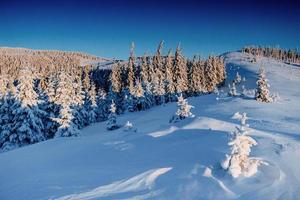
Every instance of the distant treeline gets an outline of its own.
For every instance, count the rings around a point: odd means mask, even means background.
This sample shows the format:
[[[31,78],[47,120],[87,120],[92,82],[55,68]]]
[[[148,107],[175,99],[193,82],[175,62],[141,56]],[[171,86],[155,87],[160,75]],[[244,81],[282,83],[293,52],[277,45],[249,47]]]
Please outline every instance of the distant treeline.
[[[247,46],[242,49],[242,52],[249,53],[256,56],[263,56],[273,58],[277,60],[283,61],[289,63],[300,63],[300,56],[299,52],[295,49],[296,50],[286,50],[279,48],[268,47],[254,46]]]

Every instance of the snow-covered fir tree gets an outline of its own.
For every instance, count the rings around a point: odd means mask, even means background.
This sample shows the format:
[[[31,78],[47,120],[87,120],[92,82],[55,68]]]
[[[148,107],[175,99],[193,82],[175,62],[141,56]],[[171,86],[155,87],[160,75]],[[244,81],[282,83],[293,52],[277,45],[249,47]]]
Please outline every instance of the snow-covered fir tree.
[[[73,122],[74,118],[74,108],[72,104],[74,101],[74,89],[72,84],[73,84],[71,76],[66,72],[62,71],[59,76],[59,84],[56,93],[56,101],[60,108],[59,114],[59,118],[54,119],[59,125],[57,132],[55,134],[56,137],[67,136],[67,137],[72,136],[76,136],[79,134],[78,125],[77,125]]]
[[[55,121],[53,119],[58,117],[59,113],[59,107],[56,102],[56,90],[58,86],[58,80],[56,76],[52,75],[51,75],[46,82],[46,88],[45,92],[47,99],[46,97],[45,107],[44,111],[45,110],[47,114],[47,117],[44,124],[45,124],[45,128],[47,131],[49,139],[50,138],[54,137],[58,127],[58,123]]]
[[[206,89],[208,92],[212,92],[218,83],[218,78],[216,72],[216,67],[213,63],[213,58],[211,55],[205,63],[205,68],[206,84]]]
[[[98,96],[97,98],[96,88],[94,83],[92,83],[90,88],[88,92],[88,99],[86,103],[86,108],[88,116],[89,120],[88,118],[90,124],[93,123],[95,123],[97,120],[97,111],[98,107],[97,102]]]
[[[128,63],[128,66],[127,71],[128,69],[127,76],[127,86],[129,93],[129,94],[133,95],[134,93],[135,76],[135,60],[134,49],[135,47],[133,42],[131,47],[130,54],[130,55]]]
[[[229,92],[228,90],[228,95],[231,96],[237,96],[236,85],[235,87],[235,82],[232,82],[232,85],[228,84]]]
[[[134,127],[133,123],[132,123],[129,121],[127,121],[124,127],[124,131],[127,132],[137,132],[137,129]]]
[[[41,102],[38,98],[39,97],[34,87],[34,78],[35,80],[34,72],[28,67],[24,67],[19,74],[19,83],[17,86],[16,100],[14,104],[12,113],[14,117],[13,118],[13,125],[11,129],[11,134],[9,137],[9,142],[16,145],[21,146],[45,140],[44,129],[44,125],[42,120],[45,116],[47,114],[38,107]]]
[[[178,109],[175,114],[170,120],[170,122],[177,122],[186,118],[190,117],[194,117],[190,110],[194,107],[190,105],[189,106],[187,99],[184,99],[182,95],[182,93],[178,98],[177,105]]]
[[[166,94],[166,100],[167,102],[171,102],[175,100],[176,98],[176,97],[175,93],[176,89],[173,77],[174,76],[173,72],[174,74],[173,68],[174,64],[172,56],[171,49],[168,53],[168,54],[165,61],[165,82],[166,90],[165,88]]]
[[[147,57],[148,56],[144,55],[141,60],[141,67],[140,74],[141,82],[145,85],[150,82],[149,75],[149,68],[148,64]]]
[[[235,84],[240,84],[242,81],[242,79],[239,73],[237,71],[234,81]]]
[[[197,59],[195,56],[194,58],[190,65],[190,79],[189,77],[190,81],[189,88],[190,86],[190,92],[194,95],[200,94],[199,93],[204,91],[203,85],[203,81],[204,77],[203,71],[201,71],[201,60],[197,60]]]
[[[156,68],[155,71],[155,75],[153,85],[153,93],[155,96],[156,104],[159,105],[163,103],[165,103],[165,98],[164,100],[165,94],[165,82],[164,77],[162,71],[158,68]]]
[[[15,100],[12,94],[10,86],[13,86],[9,84],[10,80],[9,79],[6,75],[2,75],[1,74],[0,79],[1,84],[0,85],[1,89],[0,98],[0,148],[4,151],[9,150],[15,147],[17,145],[15,144],[10,142],[10,135],[12,134],[13,118],[13,107]]]
[[[137,79],[136,82],[135,87],[134,98],[135,104],[134,102],[135,108],[135,110],[144,110],[146,106],[145,103],[146,103],[145,100],[144,87],[143,89],[142,83],[141,81]]]
[[[111,102],[113,103],[111,103],[109,111],[110,111],[106,125],[107,130],[114,130],[119,128],[119,125],[117,123],[116,111],[116,107],[114,101]]]
[[[173,80],[175,83],[176,93],[179,94],[180,94],[187,91],[188,89],[188,80],[186,64],[186,59],[182,56],[180,45],[178,45],[175,53],[174,68],[174,73]]]
[[[85,101],[85,92],[83,89],[81,78],[81,76],[75,76],[75,78],[73,80],[73,88],[74,88],[72,92],[73,94],[73,96],[71,104],[73,108],[74,122],[78,127],[80,129],[88,125],[89,123],[89,119],[87,111],[84,106]]]
[[[270,85],[268,84],[268,80],[266,78],[265,71],[262,67],[259,71],[258,79],[256,83],[257,85],[257,89],[255,95],[256,100],[261,102],[265,102],[268,103],[273,101],[273,100],[270,95],[269,89]]]
[[[99,88],[97,94],[97,121],[103,121],[107,119],[109,110],[109,106],[106,92],[101,88]]]
[[[122,88],[121,77],[121,67],[120,63],[118,63],[113,66],[110,78],[111,83],[112,91],[116,93],[120,93]]]
[[[257,145],[257,142],[251,137],[247,135],[249,126],[246,122],[247,118],[246,113],[241,114],[236,112],[232,119],[236,119],[240,121],[241,125],[236,127],[236,131],[232,133],[233,136],[231,140],[228,144],[230,146],[231,150],[230,154],[226,156],[225,160],[221,163],[222,168],[228,171],[228,172],[232,177],[236,178],[240,176],[249,177],[255,174],[257,171],[258,166],[262,163],[259,159],[249,157],[252,147]]]
[[[73,121],[74,118],[73,113],[71,106],[67,105],[62,105],[61,110],[60,108],[59,118],[56,118],[55,121],[60,124],[55,135],[57,137],[64,137],[77,136],[79,133],[78,127]]]

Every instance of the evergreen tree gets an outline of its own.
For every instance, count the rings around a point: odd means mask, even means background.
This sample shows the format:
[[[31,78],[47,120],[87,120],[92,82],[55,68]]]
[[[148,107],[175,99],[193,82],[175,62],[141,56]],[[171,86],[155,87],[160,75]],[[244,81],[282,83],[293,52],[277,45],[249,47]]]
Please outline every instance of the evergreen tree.
[[[237,71],[234,81],[237,85],[238,84],[242,82],[242,79],[238,72]]]
[[[75,78],[73,80],[73,87],[74,89],[72,91],[73,95],[72,102],[73,112],[74,122],[78,127],[80,129],[88,125],[89,123],[89,119],[87,111],[84,106],[85,93],[83,89],[81,78],[81,76],[75,76]]]
[[[237,112],[233,117],[233,119],[238,119],[241,123],[240,127],[236,127],[236,131],[232,133],[233,137],[231,141],[227,144],[231,147],[231,151],[230,155],[226,155],[225,160],[221,164],[223,169],[227,170],[232,177],[236,178],[242,175],[246,177],[249,177],[253,175],[257,172],[257,168],[261,163],[261,161],[255,158],[249,158],[251,151],[251,147],[257,145],[257,143],[254,139],[247,135],[248,133],[248,126],[249,126],[246,122],[247,118],[246,113],[241,114]]]
[[[59,107],[56,103],[56,90],[58,86],[58,82],[57,77],[56,77],[53,75],[51,75],[46,82],[46,91],[45,91],[47,98],[45,102],[45,106],[44,110],[45,110],[47,114],[47,119],[46,117],[44,124],[45,124],[45,128],[47,131],[49,139],[50,138],[54,137],[58,127],[58,123],[54,120],[53,119],[58,117],[59,113]]]
[[[167,57],[165,61],[165,80],[166,90],[165,88],[166,94],[166,100],[167,102],[174,101],[176,97],[175,94],[176,89],[174,79],[174,68],[173,70],[174,64],[174,59],[173,61],[171,50],[168,53]]]
[[[97,120],[97,108],[98,110],[97,100],[98,96],[97,98],[95,83],[94,85],[92,82],[91,87],[88,92],[88,99],[86,108],[88,115],[90,125],[91,123],[95,123]]]
[[[97,121],[102,121],[106,120],[108,116],[109,106],[107,98],[107,95],[105,91],[101,88],[99,88],[97,98],[97,108],[98,106],[97,113]]]
[[[231,96],[237,96],[236,85],[235,87],[235,82],[233,82],[231,87],[229,83],[228,85],[229,91],[228,90],[228,95]]]
[[[14,123],[12,127],[12,133],[9,137],[9,142],[21,146],[41,141],[45,139],[44,132],[44,125],[42,119],[46,114],[38,107],[41,102],[38,98],[38,94],[34,89],[34,73],[30,68],[26,67],[20,71],[19,78],[19,83],[17,86],[16,100],[13,106],[13,111],[12,113],[14,117],[13,120]]]
[[[218,79],[216,73],[216,66],[213,65],[213,57],[212,59],[211,55],[205,63],[205,68],[206,84],[206,89],[208,92],[212,92],[218,83]]]
[[[122,86],[121,67],[120,63],[117,63],[112,69],[110,80],[111,84],[109,94],[109,99],[112,100],[116,103],[117,113],[122,113],[123,111],[123,99],[121,91],[122,91]]]
[[[178,109],[175,114],[171,119],[170,122],[177,122],[186,118],[190,117],[194,117],[194,116],[190,111],[192,107],[193,109],[193,106],[189,105],[186,98],[185,100],[182,95],[182,93],[178,98],[177,105]]]
[[[62,71],[59,76],[59,84],[56,93],[56,101],[60,108],[59,114],[59,118],[54,119],[59,125],[57,132],[55,134],[56,137],[60,137],[62,136],[64,137],[75,136],[79,134],[78,126],[73,122],[74,118],[73,109],[74,111],[74,106],[72,105],[74,102],[73,96],[74,94],[74,89],[72,85],[72,79],[68,73]]]
[[[110,113],[108,117],[107,126],[107,130],[114,130],[119,128],[119,125],[117,124],[116,113],[116,107],[114,101],[112,101],[109,111],[110,111]]]
[[[132,44],[130,54],[130,55],[128,63],[128,68],[127,83],[127,87],[130,94],[131,95],[135,94],[134,93],[135,74],[135,62],[134,47],[135,47],[133,42]]]
[[[269,90],[270,85],[268,84],[268,80],[266,78],[265,71],[262,67],[259,71],[258,79],[256,83],[257,85],[257,89],[255,95],[256,100],[262,102],[267,102],[265,103],[271,102],[274,100],[270,97]]]
[[[14,102],[14,98],[12,95],[11,89],[9,84],[9,80],[7,76],[1,74],[0,79],[1,84],[0,85],[1,89],[0,98],[0,149],[5,150],[3,151],[9,150],[15,147],[17,145],[10,142],[10,135],[12,134],[13,118],[13,112],[12,114]]]
[[[174,73],[173,80],[175,84],[176,92],[178,94],[180,94],[187,91],[188,89],[188,79],[187,74],[186,61],[181,52],[181,49],[179,44],[178,46],[175,53],[174,68]]]

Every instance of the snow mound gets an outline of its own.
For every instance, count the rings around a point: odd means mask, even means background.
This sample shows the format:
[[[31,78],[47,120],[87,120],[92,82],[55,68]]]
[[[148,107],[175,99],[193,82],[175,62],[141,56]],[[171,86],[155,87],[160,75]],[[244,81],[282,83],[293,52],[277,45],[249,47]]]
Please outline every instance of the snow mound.
[[[84,200],[93,199],[97,198],[110,196],[118,193],[135,192],[144,190],[152,188],[154,184],[156,179],[161,175],[166,173],[172,169],[171,167],[166,167],[168,168],[162,168],[149,170],[143,173],[133,177],[132,178],[119,181],[106,185],[98,187],[87,192],[76,194],[67,195],[56,199],[57,200]]]

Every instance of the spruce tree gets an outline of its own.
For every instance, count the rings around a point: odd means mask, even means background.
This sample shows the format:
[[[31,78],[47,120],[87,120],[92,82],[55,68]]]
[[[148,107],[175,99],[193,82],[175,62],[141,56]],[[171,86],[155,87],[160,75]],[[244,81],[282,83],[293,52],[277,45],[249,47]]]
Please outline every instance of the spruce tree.
[[[0,84],[1,89],[0,98],[0,148],[4,151],[9,150],[17,146],[17,144],[11,143],[10,140],[10,135],[12,135],[13,117],[13,107],[15,100],[12,94],[10,86],[13,86],[9,84],[10,81],[8,77],[4,75],[1,75],[0,78],[1,86]]]
[[[173,61],[171,50],[168,53],[168,54],[165,61],[165,82],[166,90],[165,88],[166,94],[166,100],[167,102],[174,101],[176,98],[175,93],[176,89],[174,79],[174,60]]]
[[[135,74],[135,60],[134,49],[135,47],[133,42],[131,47],[130,54],[130,55],[128,63],[128,68],[127,83],[127,87],[130,95],[133,95],[134,93]]]
[[[39,97],[37,93],[34,88],[34,73],[29,67],[25,67],[20,71],[19,78],[19,83],[17,86],[16,100],[13,106],[13,110],[12,114],[14,115],[13,121],[14,123],[12,127],[12,133],[9,137],[11,143],[21,146],[45,140],[44,129],[44,125],[42,119],[45,115],[45,112],[40,109],[38,105],[42,102],[37,98]]]
[[[182,95],[181,93],[179,97],[178,96],[177,105],[178,109],[175,114],[170,120],[170,122],[177,122],[186,118],[190,117],[194,117],[190,110],[194,107],[190,105],[189,105],[186,98],[185,100]]]
[[[109,111],[110,111],[108,118],[108,120],[106,124],[107,124],[107,130],[114,130],[119,128],[119,125],[117,123],[116,111],[116,107],[114,101],[112,101]]]
[[[186,61],[181,52],[181,50],[180,45],[178,45],[175,53],[174,68],[174,73],[173,80],[175,84],[176,92],[178,94],[180,94],[186,92],[188,89],[188,81],[187,72]]]
[[[258,79],[256,83],[257,85],[257,89],[255,95],[256,100],[261,102],[265,102],[268,103],[273,101],[274,100],[270,97],[269,90],[270,85],[268,84],[268,80],[266,78],[265,71],[262,67],[259,71]]]
[[[213,61],[213,57],[210,56],[206,62],[205,63],[205,68],[206,84],[206,89],[208,92],[212,92],[218,83],[218,78],[216,72],[216,66],[214,66]]]
[[[236,112],[232,119],[236,119],[240,121],[241,125],[236,127],[236,131],[233,132],[232,135],[233,136],[231,140],[228,144],[231,148],[230,155],[226,155],[225,160],[221,164],[222,168],[228,171],[230,175],[235,178],[240,177],[238,176],[242,175],[246,177],[254,175],[257,171],[258,166],[262,163],[259,159],[249,157],[251,151],[251,147],[257,145],[256,141],[248,135],[248,129],[249,125],[246,122],[247,118],[246,113],[241,114]]]
[[[66,72],[62,71],[59,76],[59,84],[56,93],[56,101],[60,108],[59,114],[59,118],[54,119],[59,125],[57,132],[55,134],[56,137],[59,137],[64,136],[62,137],[77,136],[79,133],[78,126],[73,122],[74,118],[74,106],[72,105],[74,102],[73,96],[74,94],[74,89],[72,84],[73,84],[71,76]]]
[[[98,110],[97,100],[98,96],[97,98],[96,88],[94,83],[92,83],[90,88],[88,92],[88,97],[86,109],[88,114],[89,124],[94,123],[97,121],[97,108]]]

